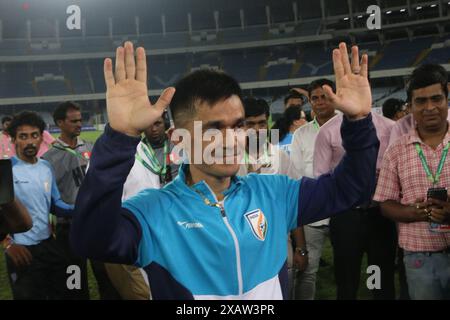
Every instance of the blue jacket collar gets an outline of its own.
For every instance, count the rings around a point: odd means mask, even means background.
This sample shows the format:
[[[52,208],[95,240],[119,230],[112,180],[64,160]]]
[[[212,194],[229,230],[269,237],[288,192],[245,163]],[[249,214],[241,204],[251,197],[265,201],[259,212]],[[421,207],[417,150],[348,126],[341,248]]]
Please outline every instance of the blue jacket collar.
[[[200,181],[195,184],[191,186],[187,185],[186,180],[186,174],[189,169],[189,165],[184,163],[179,168],[178,176],[174,179],[173,183],[178,189],[184,193],[201,197],[200,194],[206,197],[213,203],[217,202],[216,197],[212,190],[209,186],[204,180]],[[238,189],[242,183],[242,178],[237,176],[233,176],[231,180],[231,184],[229,188],[223,193],[225,197]]]

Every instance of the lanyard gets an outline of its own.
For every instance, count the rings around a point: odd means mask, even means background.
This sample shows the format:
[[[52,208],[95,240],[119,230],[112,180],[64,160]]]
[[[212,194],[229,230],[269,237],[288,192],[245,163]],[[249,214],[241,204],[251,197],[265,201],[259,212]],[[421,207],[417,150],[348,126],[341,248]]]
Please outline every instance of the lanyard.
[[[316,119],[316,116],[313,121],[313,125],[316,130],[319,130],[320,129],[320,125],[318,123]]]
[[[155,152],[151,146],[144,137],[142,141],[141,148],[146,158],[147,159],[142,158],[139,153],[136,153],[136,159],[142,163],[144,167],[151,171],[151,172],[160,176],[165,176],[167,172],[167,167],[169,152],[169,144],[167,140],[164,143],[163,155],[164,160],[164,164],[162,166],[157,158],[157,157]]]
[[[444,148],[442,152],[441,158],[436,172],[435,175],[433,175],[428,165],[422,149],[419,143],[415,143],[415,147],[421,161],[423,167],[426,173],[428,179],[435,185],[439,182],[440,177],[448,151],[450,146],[450,141]]]
[[[87,154],[89,153],[82,153],[78,152],[75,150],[71,148],[67,147],[63,147],[58,145],[54,145],[53,147],[59,150],[65,151],[69,153],[82,160],[89,160],[89,156]]]

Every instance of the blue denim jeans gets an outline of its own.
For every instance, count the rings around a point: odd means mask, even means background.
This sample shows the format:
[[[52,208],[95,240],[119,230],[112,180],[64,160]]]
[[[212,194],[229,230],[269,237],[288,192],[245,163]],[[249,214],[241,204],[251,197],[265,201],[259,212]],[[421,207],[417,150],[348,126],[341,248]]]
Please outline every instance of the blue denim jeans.
[[[410,252],[405,250],[404,255],[404,262],[406,271],[406,275],[409,289],[409,293],[412,300],[439,300],[450,299],[450,253]]]

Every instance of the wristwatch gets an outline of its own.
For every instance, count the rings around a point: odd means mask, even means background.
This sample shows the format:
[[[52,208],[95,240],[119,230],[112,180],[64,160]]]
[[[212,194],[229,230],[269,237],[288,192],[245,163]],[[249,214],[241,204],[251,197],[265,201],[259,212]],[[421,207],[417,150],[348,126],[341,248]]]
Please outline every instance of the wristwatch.
[[[308,255],[308,250],[306,248],[296,247],[295,249],[295,253],[298,253],[302,256],[304,256]]]

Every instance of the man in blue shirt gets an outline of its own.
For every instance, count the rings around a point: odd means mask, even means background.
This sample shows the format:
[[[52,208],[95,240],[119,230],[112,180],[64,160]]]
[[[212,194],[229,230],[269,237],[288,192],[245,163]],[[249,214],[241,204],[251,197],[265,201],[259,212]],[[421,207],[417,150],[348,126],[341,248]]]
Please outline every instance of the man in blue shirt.
[[[128,41],[124,47],[117,48],[115,74],[110,59],[106,59],[104,66],[109,125],[94,147],[89,170],[79,191],[71,232],[71,242],[74,250],[81,255],[117,263],[134,264],[143,268],[149,276],[150,285],[154,299],[281,299],[287,297],[287,249],[286,234],[292,229],[339,213],[369,199],[375,187],[376,160],[379,144],[371,117],[371,92],[367,77],[368,57],[364,54],[360,66],[358,48],[353,46],[351,65],[345,44],[332,52],[337,86],[336,95],[329,86],[323,88],[332,101],[346,116],[341,129],[346,155],[339,166],[331,173],[315,179],[307,178],[292,180],[285,176],[251,174],[245,177],[235,176],[240,166],[242,148],[235,148],[246,139],[242,132],[245,117],[239,84],[225,73],[208,70],[197,71],[181,79],[174,88],[166,89],[155,105],[151,105],[148,96],[146,59],[144,49],[138,48],[135,55],[132,43]],[[158,118],[169,104],[178,131],[190,164],[183,164],[176,179],[161,190],[147,189],[121,204],[123,185],[134,162],[135,151],[142,132]],[[196,159],[198,144],[201,157],[208,149],[216,160],[212,162]],[[201,135],[213,132],[222,134],[212,142]]]
[[[72,213],[72,208],[61,200],[51,166],[47,161],[37,158],[37,154],[42,140],[42,134],[45,128],[45,122],[35,113],[25,111],[15,116],[8,128],[9,133],[15,145],[17,155],[12,158],[15,196],[19,199],[29,212],[34,226],[28,232],[12,234],[12,243],[6,251],[6,258],[8,271],[14,299],[59,299],[63,298],[61,294],[63,288],[66,284],[66,274],[61,264],[61,256],[53,240],[49,220],[49,212],[61,216],[66,216]]]

